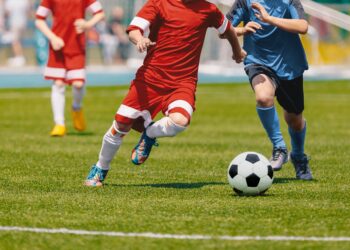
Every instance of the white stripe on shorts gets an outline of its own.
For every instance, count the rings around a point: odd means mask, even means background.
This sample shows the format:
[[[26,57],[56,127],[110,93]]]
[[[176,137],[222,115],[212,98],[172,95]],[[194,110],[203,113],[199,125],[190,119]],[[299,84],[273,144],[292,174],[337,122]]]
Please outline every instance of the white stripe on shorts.
[[[78,80],[82,79],[85,80],[85,70],[83,69],[79,69],[77,70],[69,70],[67,73],[67,80],[73,80],[80,79]]]
[[[193,113],[193,109],[192,107],[187,101],[181,100],[177,100],[169,104],[167,111],[166,110],[165,114],[168,115],[170,110],[174,108],[182,108],[186,110],[191,117]]]
[[[61,78],[65,79],[66,75],[66,70],[63,68],[56,68],[46,67],[44,71],[44,76],[46,77]]]
[[[138,119],[136,118],[141,117],[145,120],[144,125],[146,128],[152,121],[152,120],[150,112],[147,110],[140,111],[128,106],[122,104],[119,108],[117,112],[117,114],[131,119]]]

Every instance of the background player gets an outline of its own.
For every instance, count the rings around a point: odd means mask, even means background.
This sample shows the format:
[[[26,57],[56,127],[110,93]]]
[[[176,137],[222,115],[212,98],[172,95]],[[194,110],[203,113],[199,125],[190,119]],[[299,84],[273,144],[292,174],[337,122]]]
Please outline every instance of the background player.
[[[132,127],[139,131],[144,131],[139,142],[132,152],[132,162],[137,165],[143,163],[148,157],[157,137],[168,137],[173,136],[185,130],[189,123],[195,107],[195,95],[197,80],[199,59],[207,28],[214,27],[218,30],[219,34],[225,34],[232,47],[234,60],[239,63],[243,60],[245,53],[241,48],[234,30],[225,17],[214,4],[200,0],[187,1],[183,0],[149,0],[132,21],[127,30],[131,41],[141,53],[147,50],[147,54],[143,64],[139,69],[126,97],[117,112],[114,123],[104,136],[103,142],[98,161],[92,168],[84,185],[89,186],[101,186],[110,167],[110,163],[122,142],[123,136],[127,134]],[[166,116],[154,123],[151,121],[161,110]],[[150,28],[149,39],[142,34]]]
[[[84,32],[92,27],[105,17],[100,2],[93,0],[62,0],[58,1],[50,0],[42,0],[41,5],[38,7],[36,15],[37,19],[36,24],[37,28],[49,39],[50,43],[49,59],[44,74],[45,78],[53,80],[51,100],[55,126],[51,132],[51,136],[64,136],[66,132],[64,113],[65,101],[65,84],[72,84],[73,98],[72,112],[74,128],[80,131],[85,130],[86,126],[82,110],[82,101],[85,91],[85,36]],[[51,11],[53,18],[53,26],[51,31],[45,20]],[[94,16],[88,21],[85,20],[85,13],[88,9]]]
[[[236,0],[227,16],[234,26],[239,25],[243,20],[245,27],[236,29],[237,35],[244,35],[244,48],[248,54],[245,60],[245,69],[255,93],[257,105],[257,113],[273,145],[271,163],[274,170],[280,170],[288,160],[287,148],[281,133],[278,116],[274,104],[274,95],[284,110],[284,118],[288,125],[292,148],[291,159],[296,171],[296,178],[306,180],[312,180],[312,175],[308,164],[309,160],[304,151],[304,146],[306,130],[306,123],[302,114],[304,107],[303,80],[303,73],[308,67],[305,53],[298,34],[307,34],[308,27],[303,8],[299,0],[280,1],[276,0],[271,1],[267,0]]]

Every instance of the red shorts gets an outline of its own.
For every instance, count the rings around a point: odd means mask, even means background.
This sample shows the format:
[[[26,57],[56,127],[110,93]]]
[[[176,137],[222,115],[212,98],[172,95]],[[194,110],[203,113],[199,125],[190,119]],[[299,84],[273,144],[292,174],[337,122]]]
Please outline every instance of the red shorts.
[[[49,58],[47,66],[44,72],[45,79],[58,80],[62,80],[66,82],[66,83],[70,83],[74,81],[81,81],[85,82],[85,54],[69,55],[64,54],[63,51],[55,51],[50,48],[49,53]]]
[[[195,90],[186,87],[174,89],[161,89],[153,86],[149,86],[147,83],[134,80],[131,84],[128,94],[124,99],[116,114],[115,119],[118,122],[126,124],[132,124],[136,120],[142,120],[143,124],[141,129],[139,125],[134,124],[134,129],[141,131],[150,124],[155,116],[161,111],[165,115],[176,112],[180,113],[190,120],[195,107]]]

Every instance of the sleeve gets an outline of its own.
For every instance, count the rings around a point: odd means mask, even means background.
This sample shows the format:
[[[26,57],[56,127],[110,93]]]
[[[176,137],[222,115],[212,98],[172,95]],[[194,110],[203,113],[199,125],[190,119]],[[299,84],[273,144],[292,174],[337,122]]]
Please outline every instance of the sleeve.
[[[152,23],[154,23],[157,18],[159,9],[154,0],[148,0],[147,2],[141,9],[133,19],[128,27],[126,32],[128,33],[133,30],[139,30],[143,33],[149,28]]]
[[[292,19],[306,19],[305,14],[305,12],[300,0],[291,0],[289,7],[289,9],[291,16]]]
[[[85,5],[86,4],[85,8],[91,13],[94,15],[100,13],[104,12],[103,11],[102,5],[99,1],[95,0],[86,0],[86,1]]]
[[[228,19],[232,24],[232,25],[236,27],[237,26],[244,20],[244,16],[248,11],[247,5],[245,0],[235,0],[230,10],[226,15],[226,16]]]
[[[52,5],[51,0],[42,0],[41,3],[38,8],[36,12],[36,17],[37,19],[41,19],[45,20],[52,10]]]
[[[223,34],[224,33],[229,29],[230,25],[229,21],[228,20],[216,6],[213,7],[215,7],[211,14],[210,21],[210,27],[214,27],[218,30],[219,34]]]

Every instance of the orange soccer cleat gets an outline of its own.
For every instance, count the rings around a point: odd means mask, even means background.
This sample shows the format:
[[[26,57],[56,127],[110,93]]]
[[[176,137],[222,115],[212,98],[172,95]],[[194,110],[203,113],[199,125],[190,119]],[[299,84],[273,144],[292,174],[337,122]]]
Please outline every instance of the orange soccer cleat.
[[[86,128],[86,124],[83,111],[82,109],[78,110],[74,110],[73,108],[72,113],[74,128],[78,131],[84,131]]]

